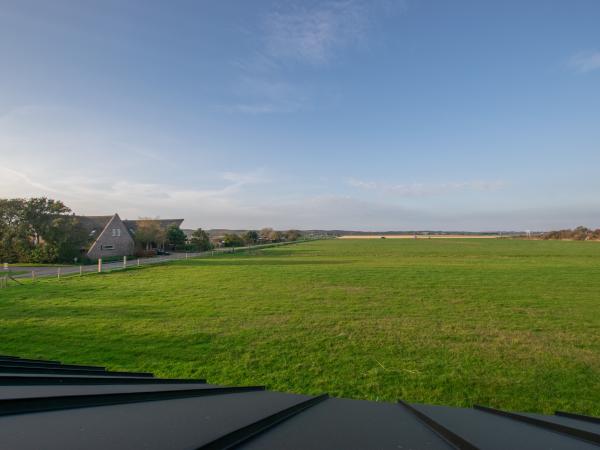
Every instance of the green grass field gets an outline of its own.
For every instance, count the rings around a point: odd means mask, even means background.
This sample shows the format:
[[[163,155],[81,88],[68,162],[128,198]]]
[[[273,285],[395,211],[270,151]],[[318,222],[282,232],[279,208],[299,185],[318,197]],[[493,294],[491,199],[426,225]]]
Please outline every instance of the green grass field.
[[[264,384],[270,389],[303,393],[327,392],[335,396],[392,401],[400,398],[413,402],[468,406],[478,403],[501,408],[549,413],[557,409],[600,415],[600,243],[461,239],[388,240],[328,240],[267,249],[252,255],[225,255],[118,273],[41,281],[0,291],[0,353],[78,363],[106,365],[113,369],[144,370],[171,377],[202,377],[219,384]]]

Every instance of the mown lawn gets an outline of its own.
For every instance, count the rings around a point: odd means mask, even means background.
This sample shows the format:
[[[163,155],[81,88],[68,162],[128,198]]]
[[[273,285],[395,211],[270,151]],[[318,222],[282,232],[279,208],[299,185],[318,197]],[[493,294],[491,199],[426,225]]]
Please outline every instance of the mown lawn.
[[[386,240],[321,241],[268,249],[252,255],[226,255],[118,273],[41,281],[0,291],[0,353],[78,363],[106,365],[113,369],[146,370],[167,377],[201,377],[218,384],[265,384],[269,389],[306,393],[328,392],[335,396],[393,401],[399,398],[414,402],[469,406],[478,403],[501,408],[551,413],[556,409],[600,415],[600,243],[590,242],[563,242],[463,239]]]

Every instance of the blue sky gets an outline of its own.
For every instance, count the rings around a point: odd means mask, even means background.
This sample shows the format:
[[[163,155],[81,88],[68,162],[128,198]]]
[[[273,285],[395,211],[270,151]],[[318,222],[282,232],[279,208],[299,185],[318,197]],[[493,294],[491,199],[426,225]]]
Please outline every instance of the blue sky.
[[[123,218],[184,216],[186,227],[291,228],[498,230],[551,229],[581,225],[600,228],[600,2],[593,0],[553,1],[427,1],[423,0],[243,1],[0,1],[0,197],[45,195],[61,199],[82,215],[119,212]]]

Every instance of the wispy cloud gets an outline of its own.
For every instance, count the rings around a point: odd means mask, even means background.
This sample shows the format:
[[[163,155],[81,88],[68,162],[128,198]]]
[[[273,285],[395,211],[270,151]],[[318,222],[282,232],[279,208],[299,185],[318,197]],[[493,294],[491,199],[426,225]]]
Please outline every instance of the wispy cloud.
[[[368,33],[380,16],[393,14],[406,10],[406,2],[402,0],[334,0],[313,3],[307,2],[297,3],[294,7],[283,12],[275,10],[264,17],[265,39],[265,52],[277,60],[285,59],[317,65],[329,62],[338,50],[349,47],[362,46],[367,41]]]
[[[274,58],[284,58],[312,64],[321,64],[326,63],[337,49],[356,44],[365,38],[369,18],[367,3],[353,0],[324,2],[310,8],[301,3],[291,11],[281,12],[272,12],[265,17],[265,51]]]
[[[0,198],[49,196],[61,200],[79,214],[105,214],[119,212],[124,217],[133,218],[143,216],[184,216],[188,225],[221,225],[222,220],[232,224],[247,217],[260,216],[252,204],[252,197],[271,181],[266,169],[255,168],[221,171],[209,167],[190,169],[193,164],[188,156],[184,160],[176,149],[167,153],[151,144],[161,138],[150,130],[142,140],[130,139],[121,134],[118,126],[99,126],[85,111],[47,107],[26,107],[0,116]],[[173,170],[173,161],[178,161],[177,170]]]
[[[62,200],[78,213],[99,214],[118,211],[126,217],[145,216],[172,212],[192,219],[201,220],[201,216],[240,213],[249,209],[244,203],[244,190],[251,186],[268,182],[261,172],[239,173],[225,172],[215,182],[221,186],[202,189],[165,183],[153,183],[144,181],[107,179],[64,174],[59,177],[48,177],[41,173],[28,173],[0,166],[0,196],[14,197],[51,196]],[[202,205],[203,213],[195,206]]]
[[[380,183],[372,181],[368,181],[353,179],[348,179],[347,184],[353,187],[366,190],[372,190],[404,197],[422,197],[442,195],[453,192],[482,191],[495,191],[505,187],[506,183],[499,181],[473,181],[459,182],[437,183],[421,183],[399,184]]]
[[[349,179],[347,182],[350,186],[359,188],[364,189],[372,190],[377,189],[378,185],[378,184],[372,181],[366,181],[354,179]]]
[[[580,52],[575,55],[571,58],[569,62],[569,66],[573,69],[579,72],[584,73],[600,69],[600,51],[586,51],[584,52]]]
[[[256,43],[257,47],[250,57],[232,63],[241,74],[234,90],[241,101],[219,108],[226,111],[253,114],[288,113],[304,109],[309,103],[311,96],[310,87],[287,79],[290,70],[296,70],[301,66],[311,69],[318,69],[332,63],[343,50],[367,47],[370,32],[379,19],[405,9],[405,0],[334,0],[319,2],[301,2],[295,3],[283,2],[274,10],[262,15],[259,19],[258,32],[261,37]]]

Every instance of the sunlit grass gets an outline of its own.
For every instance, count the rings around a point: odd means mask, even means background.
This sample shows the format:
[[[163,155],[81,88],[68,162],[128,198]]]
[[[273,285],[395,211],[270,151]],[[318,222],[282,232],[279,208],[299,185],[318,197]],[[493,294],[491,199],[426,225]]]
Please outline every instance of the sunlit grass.
[[[600,243],[465,239],[431,240],[321,241],[265,250],[252,255],[227,255],[117,273],[41,281],[0,290],[0,353],[108,366],[114,369],[147,370],[168,377],[201,377],[218,384],[266,384],[269,389],[391,401],[401,398],[409,401],[465,406],[479,403],[508,409],[550,412],[560,409],[600,415]]]

